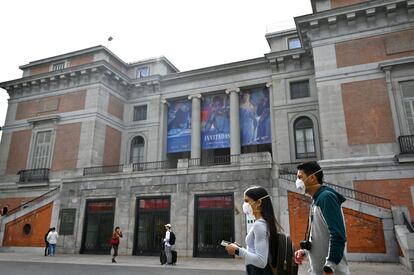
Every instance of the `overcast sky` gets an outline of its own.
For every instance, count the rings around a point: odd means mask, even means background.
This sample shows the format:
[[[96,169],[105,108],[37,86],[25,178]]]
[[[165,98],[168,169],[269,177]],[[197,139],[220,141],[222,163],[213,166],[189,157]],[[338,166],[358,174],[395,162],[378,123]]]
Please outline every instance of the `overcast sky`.
[[[184,71],[259,57],[270,51],[265,37],[266,33],[294,27],[293,17],[311,13],[310,0],[293,0],[289,1],[273,0],[150,0],[146,1],[138,0],[133,1],[82,0],[61,1],[51,0],[2,0],[0,4],[0,83],[22,77],[22,72],[18,67],[33,61],[98,45],[108,46],[110,50],[127,63],[162,55],[168,58],[180,71]],[[0,88],[0,126],[4,125],[7,107],[8,93]],[[107,44],[109,35],[114,38]]]

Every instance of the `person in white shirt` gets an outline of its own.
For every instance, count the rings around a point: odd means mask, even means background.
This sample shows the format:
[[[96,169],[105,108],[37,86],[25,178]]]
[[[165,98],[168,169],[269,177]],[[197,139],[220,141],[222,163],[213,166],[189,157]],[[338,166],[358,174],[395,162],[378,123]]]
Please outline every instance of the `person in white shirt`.
[[[49,242],[49,255],[51,256],[55,256],[56,250],[56,245],[58,238],[58,232],[57,234],[56,230],[54,226],[51,231],[49,233],[47,237],[47,241]]]
[[[165,227],[166,231],[164,240],[164,249],[166,256],[168,265],[172,265],[172,252],[171,254],[172,245],[170,244],[170,240],[171,224],[166,224]]]

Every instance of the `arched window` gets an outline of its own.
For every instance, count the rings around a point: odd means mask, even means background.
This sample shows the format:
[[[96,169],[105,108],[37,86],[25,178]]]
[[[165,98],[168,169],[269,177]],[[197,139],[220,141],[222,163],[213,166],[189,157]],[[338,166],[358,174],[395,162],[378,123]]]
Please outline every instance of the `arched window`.
[[[299,117],[294,123],[295,144],[296,154],[296,158],[300,159],[309,158],[316,158],[315,142],[313,124],[312,120],[307,117]]]
[[[137,163],[144,162],[144,153],[145,143],[144,139],[140,136],[136,136],[138,137],[134,137],[131,143],[130,156],[130,163]]]

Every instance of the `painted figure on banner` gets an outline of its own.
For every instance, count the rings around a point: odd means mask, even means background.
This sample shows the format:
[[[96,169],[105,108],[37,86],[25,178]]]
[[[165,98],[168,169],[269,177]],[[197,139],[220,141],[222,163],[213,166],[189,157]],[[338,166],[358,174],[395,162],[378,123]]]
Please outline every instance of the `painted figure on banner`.
[[[179,101],[173,101],[169,103],[168,113],[167,132],[167,149],[169,153],[179,152],[190,151],[191,145],[191,102],[187,100],[183,100]]]
[[[250,92],[244,92],[242,95],[242,101],[240,105],[240,123],[241,139],[244,145],[254,143],[255,134],[257,125],[256,115],[255,117],[256,110],[255,105],[251,101]]]
[[[240,96],[240,126],[241,146],[261,144],[267,144],[271,142],[270,114],[269,93],[268,88],[256,88],[254,89],[244,90]]]
[[[229,108],[229,104],[228,99],[226,95],[217,95],[211,96],[205,98],[203,102],[202,109],[202,149],[221,148],[225,148],[229,147],[230,143],[230,133]]]

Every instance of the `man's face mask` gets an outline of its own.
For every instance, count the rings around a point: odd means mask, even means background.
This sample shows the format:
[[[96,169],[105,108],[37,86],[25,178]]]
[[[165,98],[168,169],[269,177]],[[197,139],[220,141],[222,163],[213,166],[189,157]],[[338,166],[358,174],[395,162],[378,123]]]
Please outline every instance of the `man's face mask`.
[[[322,169],[319,170],[313,173],[307,177],[303,180],[299,178],[299,171],[297,175],[298,177],[295,183],[296,185],[297,190],[302,194],[305,194],[306,190],[306,187],[305,182],[313,175],[314,175],[322,170]],[[308,188],[312,186],[315,186],[313,185],[309,186],[308,187]]]

